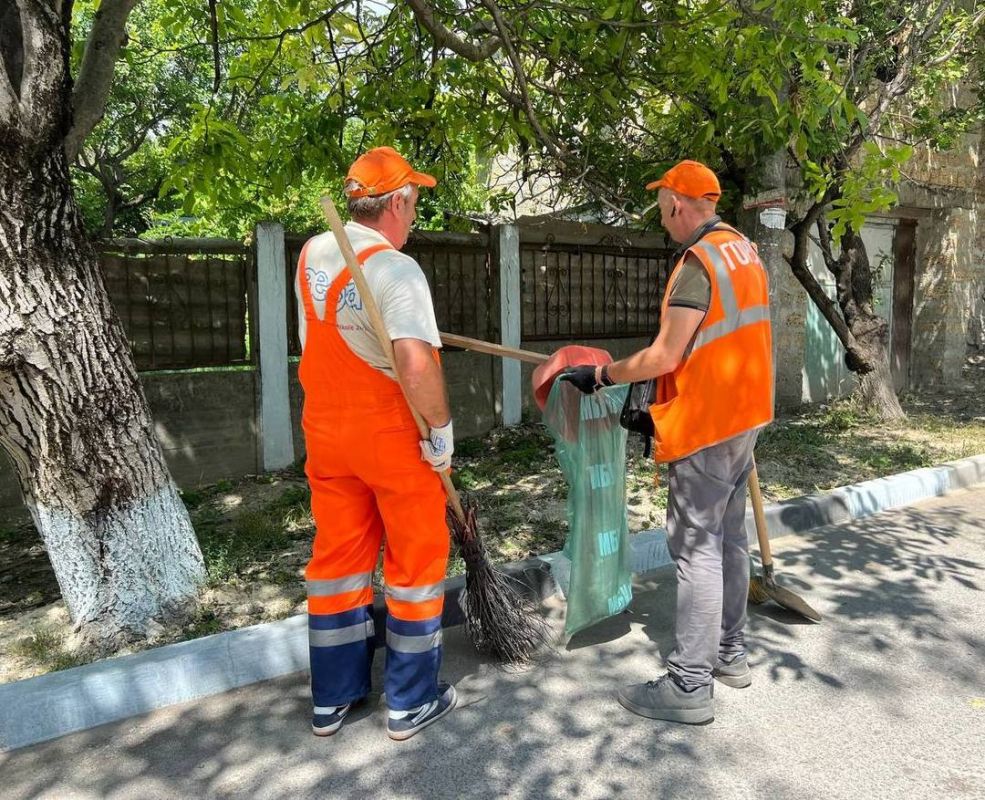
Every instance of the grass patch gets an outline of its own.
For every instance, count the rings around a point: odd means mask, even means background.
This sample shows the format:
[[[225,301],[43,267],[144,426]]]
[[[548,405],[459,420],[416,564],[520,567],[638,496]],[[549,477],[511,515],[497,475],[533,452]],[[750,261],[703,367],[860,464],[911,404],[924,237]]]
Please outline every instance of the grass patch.
[[[286,569],[280,561],[284,553],[295,550],[298,540],[311,540],[314,526],[310,510],[310,493],[307,487],[289,483],[279,492],[261,504],[256,502],[260,486],[269,495],[270,480],[254,480],[250,477],[233,486],[227,482],[208,487],[207,493],[190,513],[205,561],[208,587],[217,587],[230,582],[248,578],[283,584],[298,580],[295,569]],[[223,503],[223,494],[235,494],[238,503],[231,508]]]
[[[66,648],[66,638],[64,634],[40,625],[32,630],[31,634],[16,641],[11,647],[12,653],[41,668],[46,672],[54,672],[89,663],[93,658],[84,651],[74,651]]]
[[[296,486],[290,486],[278,497],[266,505],[266,511],[272,515],[279,511],[285,511],[292,510],[299,506],[306,507],[310,507],[310,490],[304,487]]]
[[[207,608],[200,608],[192,621],[185,627],[185,631],[188,635],[189,639],[202,637],[215,634],[223,631],[225,627],[222,622],[213,609]]]
[[[897,472],[926,467],[933,465],[934,459],[926,449],[909,444],[897,444],[893,445],[863,445],[858,457],[862,463],[874,470],[880,472]]]
[[[179,490],[179,494],[187,510],[192,511],[199,507],[204,500],[206,496],[205,492],[201,490],[192,490]]]
[[[528,474],[555,463],[553,453],[553,440],[544,425],[528,423],[510,428],[495,430],[483,438],[465,439],[456,443],[455,450],[456,460],[459,464],[457,470],[462,487],[468,489],[476,488],[484,483],[510,479],[519,475]]]
[[[206,526],[198,530],[200,544],[202,549],[210,584],[217,585],[243,575],[248,569],[266,561],[267,557],[281,550],[292,542],[292,538],[278,521],[266,513],[249,511],[239,515],[230,526]]]

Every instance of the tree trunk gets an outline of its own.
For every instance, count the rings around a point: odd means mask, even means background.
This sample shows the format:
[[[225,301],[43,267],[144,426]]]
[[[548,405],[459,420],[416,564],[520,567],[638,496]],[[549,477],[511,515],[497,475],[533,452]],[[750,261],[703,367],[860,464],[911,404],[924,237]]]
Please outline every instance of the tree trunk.
[[[842,238],[842,248],[834,270],[837,283],[838,301],[853,338],[855,346],[846,353],[846,364],[858,375],[857,397],[863,409],[885,421],[899,421],[906,417],[896,394],[888,356],[889,338],[889,323],[874,311],[871,267],[863,240],[857,233],[846,233]],[[831,251],[825,246],[825,259]]]
[[[867,353],[867,361],[872,367],[871,371],[859,374],[857,395],[862,408],[880,419],[887,421],[899,421],[905,419],[906,415],[902,408],[896,395],[886,347],[879,342],[870,347],[860,343],[860,348]],[[889,329],[884,320],[880,320],[885,328]]]
[[[116,206],[116,202],[118,195],[115,185],[104,180],[103,185],[104,193],[106,197],[106,205],[104,209],[103,222],[101,233],[102,238],[107,240],[113,238],[117,210]]]
[[[857,375],[859,384],[856,396],[865,410],[886,421],[898,421],[906,417],[896,395],[888,355],[888,322],[874,312],[871,268],[863,241],[858,233],[846,232],[840,239],[840,252],[836,255],[823,208],[832,198],[827,195],[789,228],[794,236],[794,250],[787,260],[794,274],[807,291],[810,298],[832,327],[845,349],[845,362],[848,369]],[[810,228],[816,224],[819,245],[827,268],[836,279],[837,302],[830,298],[807,267]]]
[[[23,102],[0,107],[0,402],[0,443],[13,460],[26,504],[43,539],[73,621],[88,641],[106,642],[143,633],[149,620],[163,616],[194,598],[204,575],[203,560],[190,521],[167,469],[124,333],[106,294],[95,253],[85,238],[71,187],[63,143],[71,122],[67,68],[67,28],[57,29],[42,16],[24,23],[35,26],[30,92],[13,84]]]

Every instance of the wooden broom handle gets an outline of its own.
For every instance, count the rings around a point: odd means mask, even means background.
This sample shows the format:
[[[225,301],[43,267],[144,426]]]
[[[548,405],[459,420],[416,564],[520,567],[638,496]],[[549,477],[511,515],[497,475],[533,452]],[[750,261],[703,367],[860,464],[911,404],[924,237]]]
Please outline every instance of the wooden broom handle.
[[[510,358],[534,364],[542,364],[548,360],[550,356],[531,351],[513,348],[498,344],[460,335],[441,332],[440,336],[442,341],[445,345],[487,354],[504,358]]]
[[[753,508],[762,565],[766,568],[772,564],[772,559],[763,502],[755,460],[753,457],[753,466],[748,478],[748,485]]]
[[[397,369],[391,340],[388,334],[379,308],[370,290],[364,274],[334,204],[329,196],[325,195],[321,199],[322,210],[336,239],[359,293],[364,307],[368,314],[376,336],[399,385],[412,414],[422,440],[429,440],[429,426],[413,406]],[[439,473],[446,494],[455,514],[462,523],[466,525],[466,517],[459,495],[450,478],[450,469]]]

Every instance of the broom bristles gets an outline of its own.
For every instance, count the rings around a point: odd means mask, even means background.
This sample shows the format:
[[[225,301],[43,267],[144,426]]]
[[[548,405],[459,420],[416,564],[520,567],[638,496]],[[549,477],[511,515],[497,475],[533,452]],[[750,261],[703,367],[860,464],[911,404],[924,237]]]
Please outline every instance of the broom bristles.
[[[463,606],[466,630],[476,649],[508,664],[524,664],[549,640],[550,628],[545,618],[538,613],[536,603],[523,594],[523,584],[494,567],[489,560],[477,528],[475,503],[469,499],[463,499],[463,506],[466,516],[464,524],[454,513],[449,512],[449,523],[466,567],[466,588]]]
[[[770,598],[764,586],[760,576],[755,576],[750,579],[748,594],[748,601],[755,605],[766,603]]]

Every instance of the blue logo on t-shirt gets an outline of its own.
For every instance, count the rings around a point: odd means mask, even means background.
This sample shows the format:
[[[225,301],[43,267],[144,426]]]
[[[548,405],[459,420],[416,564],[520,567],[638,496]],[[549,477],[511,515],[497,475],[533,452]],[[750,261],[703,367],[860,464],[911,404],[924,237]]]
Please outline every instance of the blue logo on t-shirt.
[[[341,311],[346,306],[358,311],[363,309],[361,298],[355,285],[354,281],[350,281],[341,291],[338,299],[336,312]]]
[[[327,272],[306,268],[306,277],[311,293],[312,298],[320,302],[325,300],[330,283]]]

